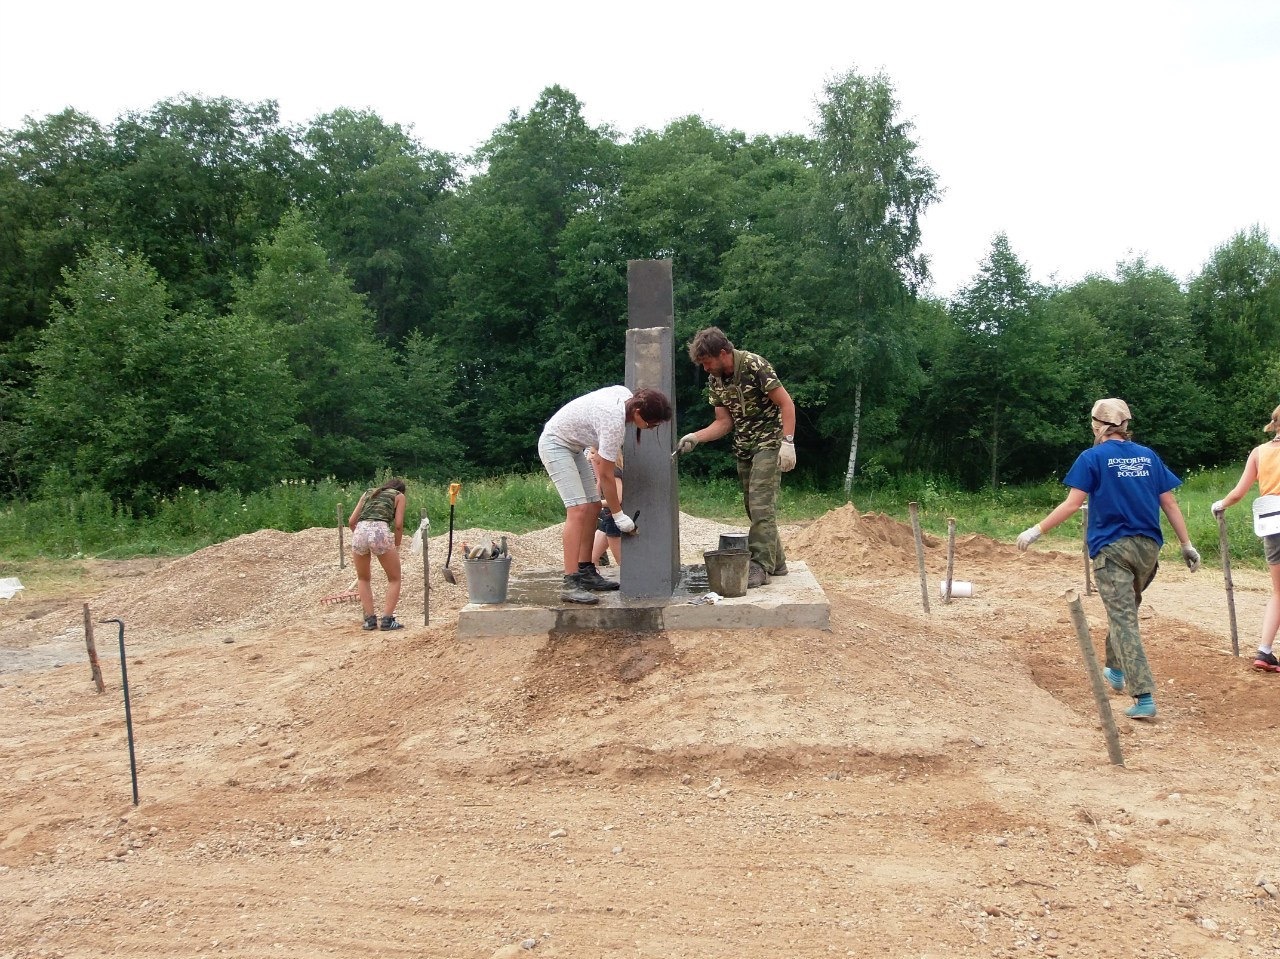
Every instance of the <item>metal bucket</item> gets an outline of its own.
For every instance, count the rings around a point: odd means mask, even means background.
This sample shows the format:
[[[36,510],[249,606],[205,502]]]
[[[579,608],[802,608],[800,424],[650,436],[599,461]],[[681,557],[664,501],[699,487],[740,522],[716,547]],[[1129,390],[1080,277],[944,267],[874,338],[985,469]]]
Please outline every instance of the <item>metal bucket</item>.
[[[500,604],[505,602],[507,598],[511,561],[511,556],[500,556],[492,559],[464,560],[469,601],[474,604]]]
[[[748,543],[748,534],[744,533],[722,533],[719,537],[719,544],[718,549],[722,551],[737,550],[746,550],[749,548]]]
[[[709,589],[724,597],[740,597],[746,595],[751,556],[748,551],[739,549],[703,552]]]

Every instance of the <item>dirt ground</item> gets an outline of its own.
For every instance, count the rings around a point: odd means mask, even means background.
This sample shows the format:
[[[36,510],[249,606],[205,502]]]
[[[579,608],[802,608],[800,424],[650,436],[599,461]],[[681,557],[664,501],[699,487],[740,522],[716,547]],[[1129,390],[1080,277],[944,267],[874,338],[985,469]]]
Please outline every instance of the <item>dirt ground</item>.
[[[930,611],[925,613],[910,527],[848,506],[784,533],[790,557],[808,562],[831,601],[831,630],[610,633],[460,643],[454,631],[466,588],[443,581],[444,537],[429,539],[430,625],[424,627],[422,557],[407,556],[401,632],[361,632],[358,604],[320,602],[352,586],[351,568],[339,569],[336,531],[258,532],[174,561],[92,565],[88,595],[17,594],[0,612],[0,956],[684,957],[1280,957],[1280,835],[1274,815],[1280,675],[1252,672],[1249,660],[1268,587],[1264,572],[1234,571],[1241,658],[1232,656],[1224,579],[1216,569],[1189,574],[1171,549],[1143,608],[1142,631],[1160,689],[1156,722],[1125,720],[1126,697],[1112,696],[1125,766],[1113,766],[1064,593],[1084,584],[1081,556],[958,535],[954,578],[975,583],[973,598],[939,601],[947,543],[927,538]],[[123,619],[141,804],[133,805],[116,625],[95,626],[107,689],[97,694],[84,653],[83,602],[94,619]],[[517,569],[557,566],[560,527],[510,538]],[[725,527],[683,516],[682,552],[694,562]],[[1083,605],[1100,656],[1106,618],[1095,595]],[[456,537],[481,540],[500,531],[470,529]]]

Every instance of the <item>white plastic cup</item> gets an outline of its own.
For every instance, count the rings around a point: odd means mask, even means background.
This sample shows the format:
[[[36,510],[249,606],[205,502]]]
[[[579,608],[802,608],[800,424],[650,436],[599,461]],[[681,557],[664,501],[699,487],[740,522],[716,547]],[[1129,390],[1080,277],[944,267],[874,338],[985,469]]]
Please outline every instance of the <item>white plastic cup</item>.
[[[951,581],[951,596],[954,598],[972,597],[974,589],[973,583],[968,581]],[[945,598],[947,594],[947,582],[942,580],[939,584],[939,592],[941,597]]]

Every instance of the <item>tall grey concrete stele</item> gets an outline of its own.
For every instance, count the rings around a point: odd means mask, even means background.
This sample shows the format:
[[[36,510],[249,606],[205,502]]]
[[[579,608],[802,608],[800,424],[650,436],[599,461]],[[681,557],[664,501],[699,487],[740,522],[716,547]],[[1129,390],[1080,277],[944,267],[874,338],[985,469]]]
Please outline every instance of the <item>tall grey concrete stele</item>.
[[[671,421],[643,434],[638,442],[635,429],[628,428],[624,444],[624,510],[633,518],[639,512],[638,535],[622,539],[621,592],[625,598],[670,598],[680,578],[679,514],[677,465],[672,459],[676,418]],[[628,324],[625,353],[625,384],[632,392],[642,388],[657,388],[674,401],[674,307],[671,260],[629,260],[628,265]]]

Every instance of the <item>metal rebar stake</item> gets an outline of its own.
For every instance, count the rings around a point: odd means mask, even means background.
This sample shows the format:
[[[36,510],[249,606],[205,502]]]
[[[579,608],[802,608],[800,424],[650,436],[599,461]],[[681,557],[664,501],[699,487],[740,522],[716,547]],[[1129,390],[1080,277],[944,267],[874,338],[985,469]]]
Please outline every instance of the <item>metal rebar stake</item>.
[[[125,623],[117,618],[100,620],[101,623],[117,623],[119,627],[119,649],[125,711],[126,727],[130,761],[133,803],[136,807],[139,803],[139,795],[135,748],[131,716],[130,697],[127,673],[127,664],[124,634]]]

